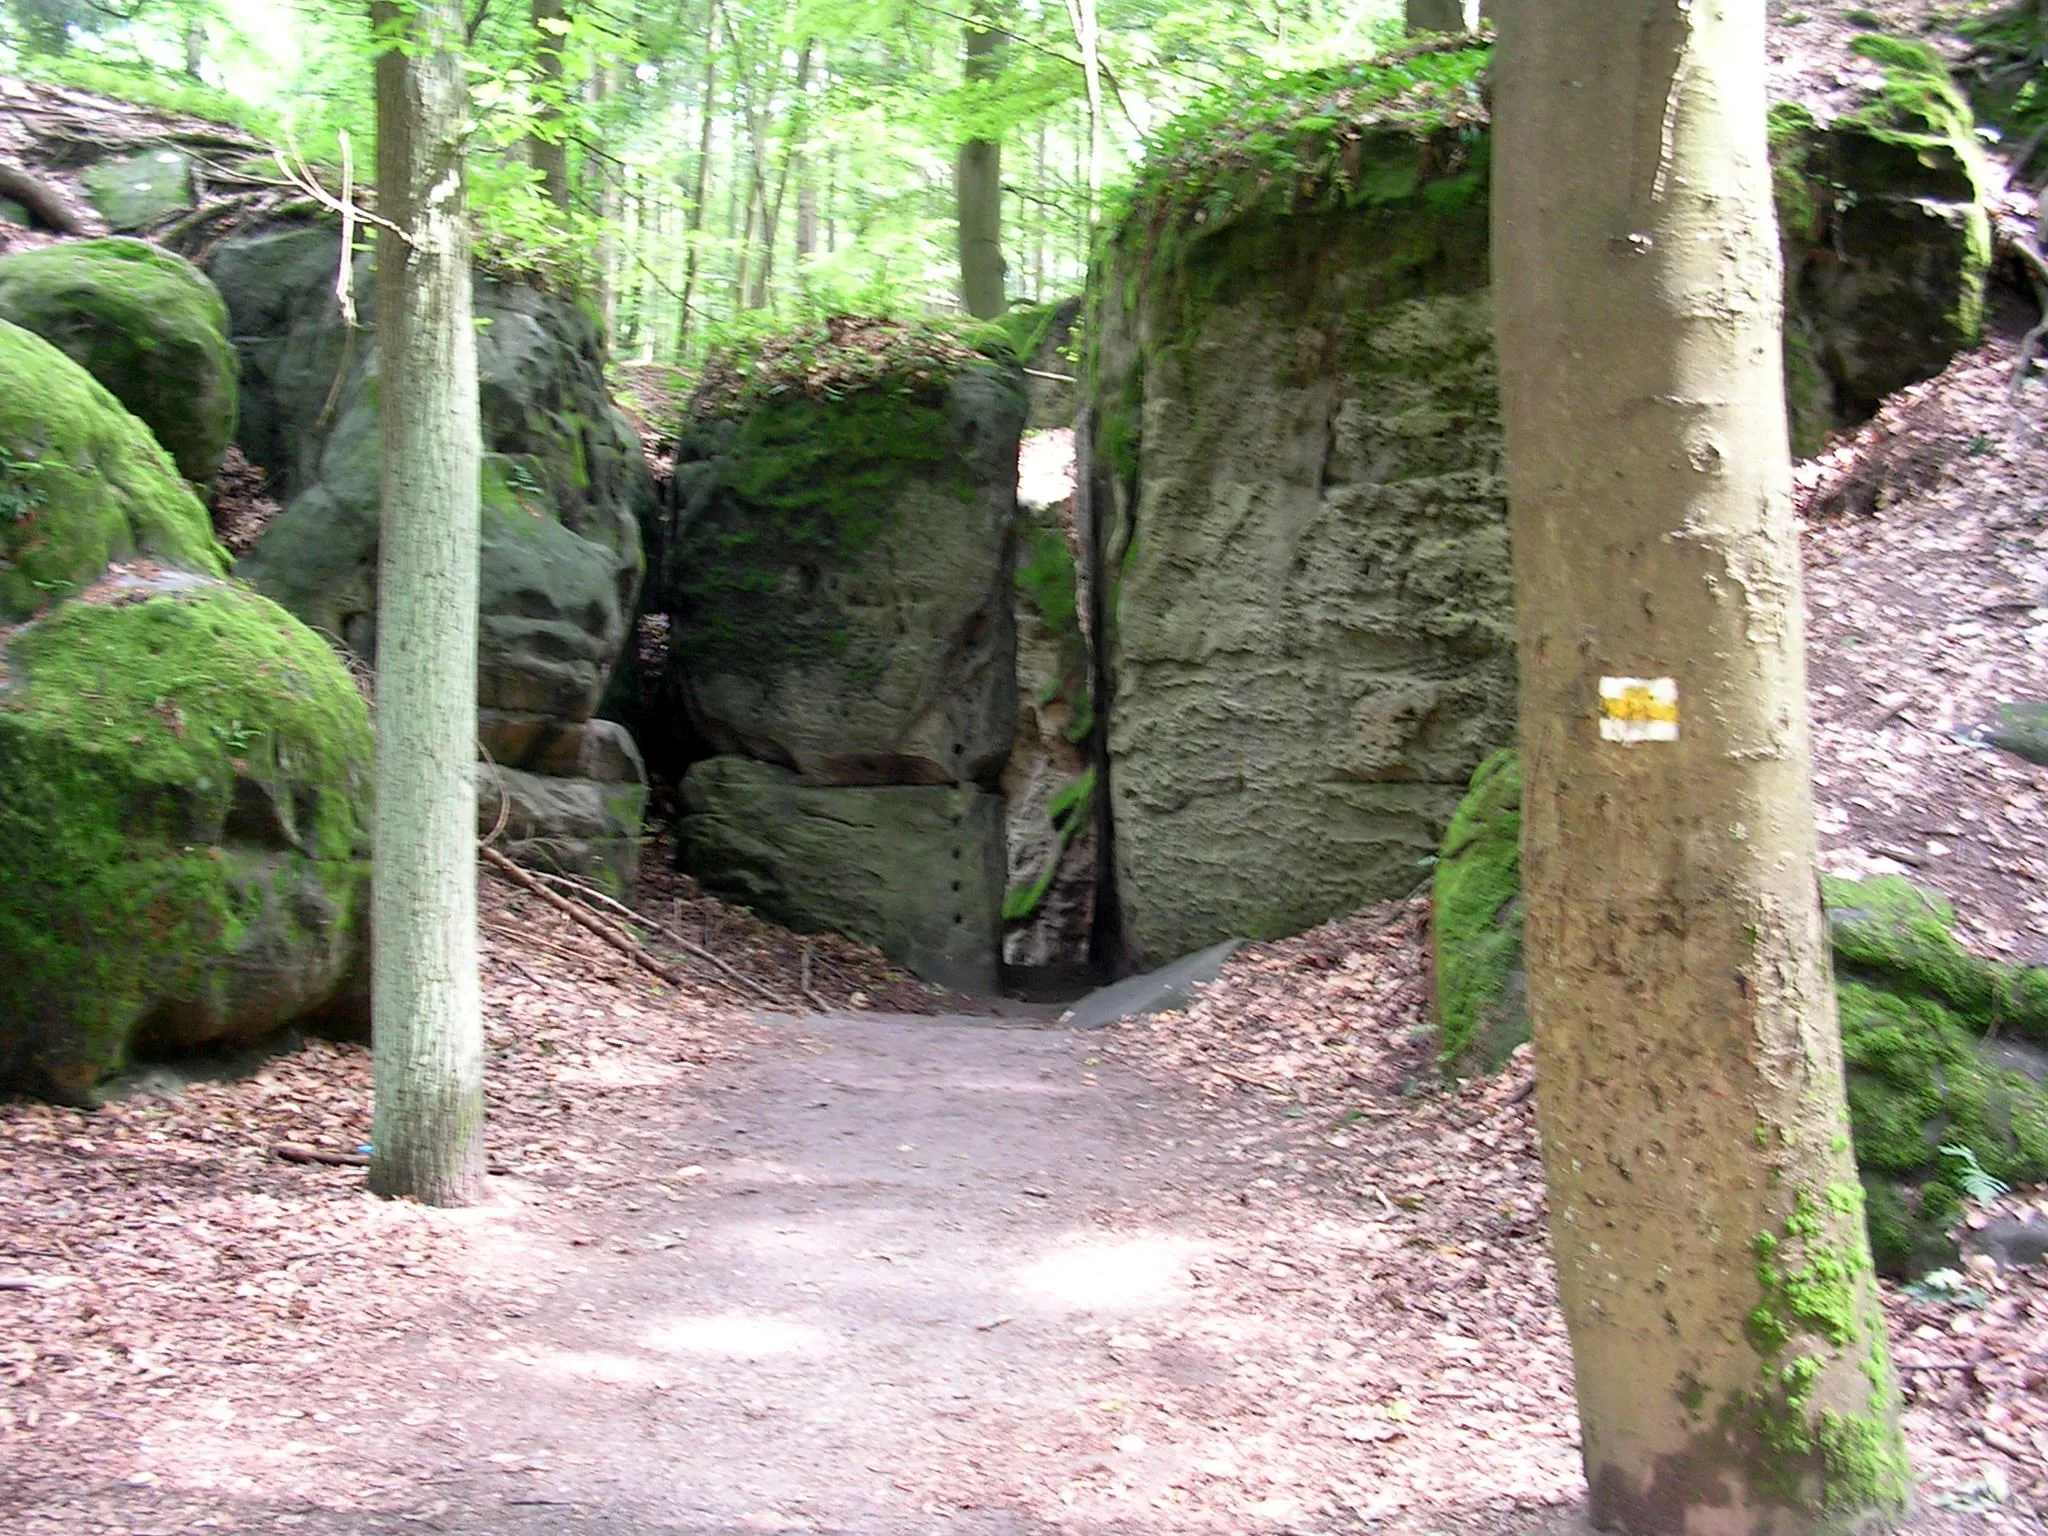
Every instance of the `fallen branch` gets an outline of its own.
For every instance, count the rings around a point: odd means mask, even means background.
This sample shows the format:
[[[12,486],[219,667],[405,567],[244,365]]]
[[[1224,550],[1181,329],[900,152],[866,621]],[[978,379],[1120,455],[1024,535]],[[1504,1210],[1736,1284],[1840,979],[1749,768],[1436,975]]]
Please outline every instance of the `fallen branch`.
[[[88,232],[82,220],[62,194],[13,161],[0,159],[0,195],[17,202],[38,222],[52,231],[74,237],[85,236]]]
[[[271,1148],[272,1154],[281,1160],[295,1164],[355,1168],[368,1168],[373,1159],[368,1154],[329,1151],[298,1143],[278,1143]],[[322,1250],[275,1261],[278,1265],[308,1261],[348,1250],[346,1245],[340,1248]],[[493,1163],[486,1166],[487,1175],[503,1175],[511,1171],[505,1165]]]
[[[687,986],[687,977],[670,967],[586,906],[569,900],[494,848],[483,847],[478,851],[488,864],[501,875],[602,940],[646,970],[674,986]],[[775,1007],[783,1007],[785,1002],[714,955],[663,929],[665,935],[696,957],[713,965],[724,975]]]
[[[30,1276],[20,1277],[0,1277],[0,1292],[29,1292],[43,1289],[49,1282]]]

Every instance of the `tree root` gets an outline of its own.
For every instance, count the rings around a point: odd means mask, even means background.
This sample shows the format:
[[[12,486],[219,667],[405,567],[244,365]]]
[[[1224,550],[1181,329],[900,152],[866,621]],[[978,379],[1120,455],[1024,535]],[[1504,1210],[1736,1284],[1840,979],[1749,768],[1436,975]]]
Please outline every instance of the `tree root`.
[[[16,202],[40,225],[54,232],[79,238],[89,233],[82,219],[62,194],[20,165],[10,160],[0,159],[0,195]]]

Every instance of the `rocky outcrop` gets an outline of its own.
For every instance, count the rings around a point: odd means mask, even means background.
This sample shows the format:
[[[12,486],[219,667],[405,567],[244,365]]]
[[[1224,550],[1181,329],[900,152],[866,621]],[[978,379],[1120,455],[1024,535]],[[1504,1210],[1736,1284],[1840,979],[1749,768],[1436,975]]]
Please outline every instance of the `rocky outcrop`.
[[[1954,939],[1955,912],[1947,902],[1894,876],[1858,882],[1825,879],[1822,887],[1832,938],[1853,1137],[1864,1184],[1873,1249],[1881,1269],[1897,1276],[1953,1261],[1956,1249],[1948,1230],[1960,1215],[1970,1166],[2012,1184],[2048,1180],[2048,970],[2000,965],[1969,955]],[[1514,755],[1503,752],[1482,766],[1450,829],[1435,876],[1433,942],[1440,1055],[1447,1071],[1459,1075],[1495,1070],[1530,1033],[1523,988],[1519,849],[1521,778]]]
[[[488,716],[479,724],[480,743],[488,757],[478,770],[478,826],[519,862],[588,879],[617,896],[631,886],[636,870],[649,790],[647,770],[630,732],[615,722],[597,719],[570,725]]]
[[[1009,877],[1004,903],[1003,959],[1008,968],[1079,973],[1093,960],[1099,868],[1093,692],[1089,649],[1080,625],[1071,500],[1049,506],[1023,508],[1018,522],[1015,591],[1018,715],[1013,749],[1003,775]]]
[[[366,707],[334,654],[285,610],[222,576],[226,560],[208,534],[205,512],[143,425],[54,347],[0,323],[0,370],[14,386],[1,395],[0,564],[0,955],[0,1082],[76,1101],[137,1052],[248,1040],[331,1007],[360,968],[367,893],[371,746]]]
[[[1863,88],[1858,106],[1824,122],[1800,104],[1779,105],[1770,115],[1774,180],[1787,283],[1785,339],[1787,394],[1795,450],[1811,454],[1827,431],[1866,419],[1886,395],[1934,375],[1981,336],[1991,251],[1989,179],[1972,112],[1936,55],[1923,44],[1875,35],[1857,39],[1854,50],[1871,63],[1881,84]]]
[[[226,336],[227,312],[210,280],[182,258],[137,239],[107,239],[65,243],[0,257],[0,318],[40,335],[80,364],[148,426],[187,480],[206,484],[217,473],[233,432],[237,414],[237,360]]]
[[[670,695],[682,701],[696,736],[719,756],[689,770],[680,833],[682,861],[709,886],[796,926],[827,926],[880,944],[899,961],[956,986],[992,990],[997,976],[1004,853],[998,784],[1013,743],[1017,697],[1009,570],[1023,392],[1015,365],[980,356],[941,334],[846,318],[781,341],[698,396],[698,424],[679,454],[674,518],[663,542],[662,600],[670,621]],[[897,840],[886,869],[872,868],[883,835]],[[810,877],[785,846],[798,827]]]
[[[1087,535],[1100,605],[1116,894],[1130,963],[1157,962],[1235,936],[1279,936],[1417,885],[1476,763],[1512,731],[1512,620],[1487,282],[1486,161],[1476,128],[1478,54],[1427,55],[1440,92],[1421,115],[1360,111],[1344,174],[1313,189],[1249,176],[1225,154],[1147,189],[1119,232],[1101,276]],[[1392,99],[1413,82],[1408,75],[1366,68],[1343,76]],[[1188,124],[1184,153],[1194,155],[1219,125]]]
[[[574,729],[591,720],[628,636],[642,576],[641,517],[652,513],[653,486],[635,435],[610,401],[596,326],[578,306],[528,287],[479,274],[475,296],[484,445],[478,698],[484,735]],[[356,258],[355,295],[365,329],[349,331],[334,293],[339,237],[325,227],[296,227],[228,240],[214,250],[207,265],[226,300],[246,392],[238,441],[250,458],[278,475],[284,509],[236,568],[257,587],[360,656],[374,658],[379,452],[373,300],[367,255]],[[520,802],[535,815],[520,844],[538,858],[551,848],[576,849],[563,868],[631,871],[616,858],[626,804],[615,779],[538,787]],[[497,805],[487,800],[478,807],[486,829],[496,822]]]
[[[1474,768],[1513,736],[1513,622],[1488,282],[1486,52],[1459,40],[1372,65],[1326,69],[1196,110],[1157,146],[1092,283],[1097,317],[1089,375],[1083,542],[1100,635],[1108,826],[1125,964],[1146,965],[1232,937],[1288,933],[1421,883]],[[1795,415],[1806,439],[1867,412],[1879,394],[1936,371],[1976,334],[1986,272],[1982,181],[1964,107],[1922,49],[1872,42],[1885,85],[1863,109],[1828,124],[1780,113],[1780,200],[1790,209],[1789,370]]]
[[[787,769],[732,756],[697,764],[683,780],[684,865],[706,886],[802,932],[834,932],[873,945],[922,978],[963,991],[990,994],[996,987],[997,918],[1003,887],[1003,803],[1000,796],[971,785],[834,788],[807,784]]]

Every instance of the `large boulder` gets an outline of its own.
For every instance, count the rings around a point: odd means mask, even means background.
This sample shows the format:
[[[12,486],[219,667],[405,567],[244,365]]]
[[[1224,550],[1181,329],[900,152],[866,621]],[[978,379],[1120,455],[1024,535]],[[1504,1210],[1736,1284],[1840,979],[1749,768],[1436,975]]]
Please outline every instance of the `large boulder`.
[[[1233,107],[1195,115],[1156,158],[1099,274],[1087,547],[1101,607],[1116,891],[1129,963],[1152,964],[1235,936],[1274,937],[1418,885],[1476,764],[1512,731],[1512,615],[1488,276],[1487,166],[1478,87],[1482,50],[1433,52],[1402,64],[1335,70],[1303,80],[1298,110],[1325,126],[1258,137]],[[1270,142],[1291,160],[1297,136],[1336,146],[1335,116],[1348,132],[1314,177],[1262,163]]]
[[[115,238],[59,244],[0,257],[0,317],[41,336],[69,355],[147,424],[187,480],[204,483],[215,477],[233,433],[237,414],[237,360],[226,336],[226,310],[211,281],[183,258],[140,240]]]
[[[591,717],[628,636],[641,574],[640,516],[652,510],[653,485],[634,433],[610,401],[597,325],[581,307],[532,288],[479,273],[476,288],[484,462],[479,704],[515,717],[574,723]],[[231,239],[217,247],[207,265],[227,303],[233,340],[242,358],[245,398],[239,441],[251,459],[278,475],[284,509],[237,568],[260,589],[364,657],[374,657],[379,448],[374,302],[367,256],[356,258],[355,295],[364,330],[349,330],[334,293],[340,242],[331,228],[302,227]]]
[[[1955,1259],[1949,1229],[1960,1214],[1971,1165],[2010,1183],[2048,1181],[2048,970],[1995,964],[1970,954],[1955,940],[1955,911],[1945,900],[1894,876],[1857,882],[1822,880],[1832,939],[1852,1128],[1874,1253],[1883,1272],[1899,1276]],[[1514,755],[1503,752],[1481,766],[1447,836],[1434,880],[1433,951],[1440,1060],[1454,1076],[1495,1070],[1529,1034],[1523,984],[1519,847],[1522,778]]]
[[[324,1008],[358,967],[367,894],[371,740],[365,704],[332,652],[287,612],[240,585],[171,570],[123,573],[118,567],[86,596],[6,633],[0,645],[0,954],[0,1082],[75,1100],[138,1052],[250,1040]]]
[[[94,582],[112,560],[144,555],[197,573],[225,574],[227,557],[215,542],[207,515],[150,431],[84,370],[45,340],[0,320],[0,375],[9,386],[0,392],[0,626],[20,620]]]
[[[615,721],[595,720],[572,725],[541,724],[488,716],[480,725],[480,742],[488,759],[477,766],[479,834],[499,839],[506,852],[520,863],[589,880],[619,897],[630,887],[637,868],[649,790],[645,766],[631,734]]]
[[[700,405],[710,417],[685,441],[677,511],[663,562],[672,664],[694,727],[715,750],[782,764],[816,785],[992,783],[1008,757],[1015,720],[1014,633],[1008,578],[1024,394],[1015,366],[912,336],[902,346],[931,346],[922,381],[900,374],[817,395],[753,382],[729,402]],[[818,344],[826,355],[856,351],[867,336],[894,334],[872,322],[846,321]]]
[[[1770,113],[1774,184],[1786,275],[1786,378],[1794,445],[1802,454],[1814,451],[1826,431],[1866,419],[1887,394],[1934,375],[1981,336],[1991,255],[1990,180],[1971,109],[1934,52],[1922,43],[1871,34],[1851,45],[1873,68],[1851,108],[1823,122],[1804,105],[1780,103]]]
[[[834,932],[874,945],[921,976],[959,990],[984,994],[995,991],[1003,880],[1003,804],[1000,796],[969,786],[828,787],[809,785],[785,768],[728,755],[697,764],[684,778],[679,832],[682,860],[705,884],[798,931]]]

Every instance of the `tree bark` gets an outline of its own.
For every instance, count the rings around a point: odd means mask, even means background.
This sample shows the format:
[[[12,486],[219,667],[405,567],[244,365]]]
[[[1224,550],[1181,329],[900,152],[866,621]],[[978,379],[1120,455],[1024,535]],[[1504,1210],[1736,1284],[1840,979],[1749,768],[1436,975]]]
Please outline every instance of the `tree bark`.
[[[763,190],[761,208],[762,258],[755,275],[749,308],[759,310],[770,306],[779,232],[793,165],[798,160],[807,118],[807,93],[814,44],[807,40],[800,53],[796,71],[792,106],[787,118],[782,158],[771,201]],[[763,151],[757,138],[756,154],[761,155]]]
[[[1006,307],[1001,205],[1001,143],[995,138],[970,138],[961,145],[956,160],[955,188],[962,305],[970,315],[982,319],[998,318]],[[988,82],[1000,74],[1002,34],[970,23],[965,28],[965,78],[970,82]]]
[[[1572,1347],[1594,1524],[1635,1533],[1792,1533],[1903,1506],[1909,1489],[1847,1118],[1827,937],[1817,895],[1799,568],[1780,366],[1780,284],[1765,135],[1763,0],[1507,0],[1495,68],[1494,256],[1520,645],[1527,967],[1553,1239]]]
[[[445,1206],[474,1202],[483,1177],[483,1051],[476,944],[475,696],[477,659],[480,427],[462,136],[467,109],[461,50],[465,21],[460,0],[375,0],[372,20],[405,40],[376,60],[379,211],[394,227],[379,230],[376,279],[382,460],[378,623],[374,914],[374,1129],[370,1186],[377,1194]]]
[[[566,20],[564,0],[530,0],[530,20],[535,33],[535,62],[540,85],[537,118],[538,130],[527,139],[528,163],[541,175],[544,196],[564,215],[570,211],[571,199],[567,141],[563,130],[565,77],[563,24]]]
[[[687,252],[677,336],[678,362],[687,361],[687,346],[700,267],[700,248],[704,223],[714,129],[717,79],[716,61],[720,43],[721,14],[716,0],[707,5],[706,46],[701,105],[702,115],[686,239]]]

